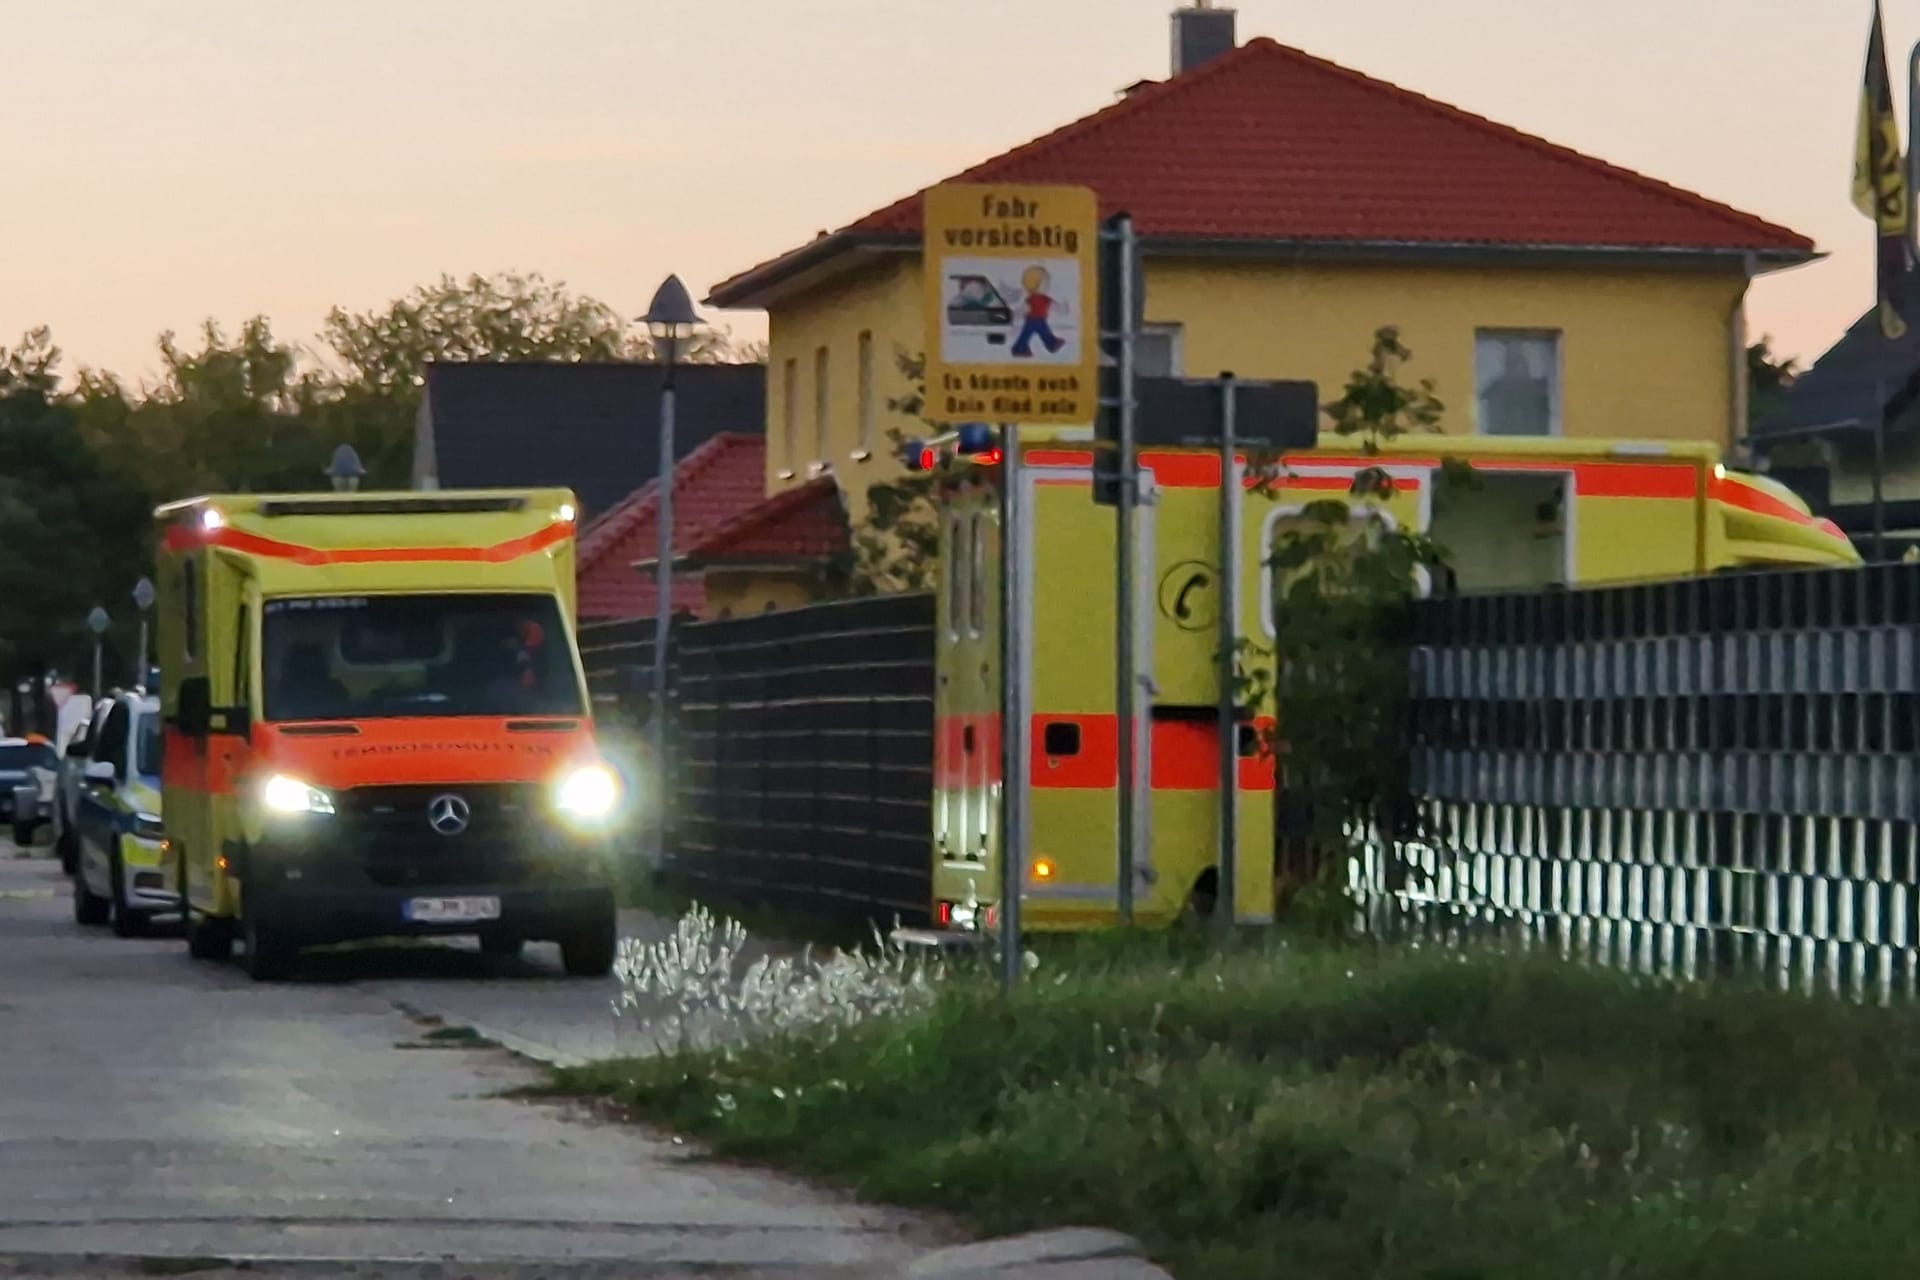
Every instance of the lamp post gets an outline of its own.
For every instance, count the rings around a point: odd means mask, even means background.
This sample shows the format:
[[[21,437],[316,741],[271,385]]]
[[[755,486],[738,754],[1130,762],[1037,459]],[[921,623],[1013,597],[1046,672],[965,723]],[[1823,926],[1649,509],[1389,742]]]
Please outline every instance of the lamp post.
[[[665,791],[666,727],[672,581],[675,453],[676,369],[682,343],[689,339],[699,322],[687,289],[677,275],[670,275],[658,288],[643,318],[656,356],[664,365],[659,408],[659,456],[657,472],[658,542],[656,572],[656,601],[650,742],[655,791],[652,819],[652,857],[656,867],[665,860],[667,834]]]
[[[144,687],[147,681],[148,667],[149,626],[148,615],[155,601],[155,588],[149,578],[143,576],[134,587],[132,597],[139,612],[137,664],[134,682],[136,686]]]
[[[351,445],[343,443],[336,450],[324,474],[329,477],[334,491],[344,493],[356,491],[365,475],[365,469],[356,452]]]
[[[102,655],[102,639],[110,624],[110,616],[103,607],[95,606],[88,615],[87,624],[94,637],[93,654],[93,695],[96,700],[103,696]]]

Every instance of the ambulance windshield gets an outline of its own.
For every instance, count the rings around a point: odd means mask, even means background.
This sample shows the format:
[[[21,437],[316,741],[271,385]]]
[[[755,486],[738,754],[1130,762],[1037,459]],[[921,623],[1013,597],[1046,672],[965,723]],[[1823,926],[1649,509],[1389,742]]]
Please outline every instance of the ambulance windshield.
[[[583,700],[556,601],[543,595],[436,595],[276,598],[263,606],[264,714],[267,721],[346,720],[416,716],[582,715]]]

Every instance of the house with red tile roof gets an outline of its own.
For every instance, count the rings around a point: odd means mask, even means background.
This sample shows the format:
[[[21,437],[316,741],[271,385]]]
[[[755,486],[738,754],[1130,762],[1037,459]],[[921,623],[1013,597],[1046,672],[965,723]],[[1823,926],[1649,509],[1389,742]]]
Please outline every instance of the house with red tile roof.
[[[1436,378],[1449,432],[1710,440],[1727,447],[1745,433],[1745,296],[1751,279],[1816,258],[1809,238],[1756,216],[1262,37],[1237,44],[1231,12],[1199,5],[1174,14],[1176,62],[1167,80],[1137,82],[1108,106],[953,176],[953,181],[1088,184],[1106,213],[1130,212],[1143,242],[1147,329],[1138,348],[1142,374],[1312,379],[1330,399],[1365,359],[1376,328],[1396,324],[1416,357],[1411,373]],[[909,389],[898,359],[924,350],[918,192],[713,285],[709,304],[768,312],[771,350],[765,484],[775,494],[836,474],[857,520],[869,485],[898,474],[886,430],[913,427],[885,409]]]
[[[716,619],[802,605],[828,591],[848,544],[846,517],[832,477],[764,499],[764,438],[754,434],[723,431],[702,444],[679,463],[674,474],[673,546],[675,550],[671,612]],[[640,488],[583,527],[577,545],[578,614],[583,623],[656,616],[660,489],[656,479]]]

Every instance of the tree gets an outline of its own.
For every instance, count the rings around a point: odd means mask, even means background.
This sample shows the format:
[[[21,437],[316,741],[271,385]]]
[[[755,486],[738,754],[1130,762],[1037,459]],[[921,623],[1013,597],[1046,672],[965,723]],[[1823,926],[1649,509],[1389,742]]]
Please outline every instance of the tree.
[[[13,349],[0,346],[0,396],[26,392],[50,399],[59,384],[58,367],[62,359],[62,353],[52,340],[50,328],[39,326],[26,332]]]
[[[1780,398],[1794,383],[1802,371],[1798,359],[1791,357],[1777,357],[1772,349],[1772,339],[1769,334],[1747,348],[1747,362],[1749,385],[1749,425],[1756,424],[1778,408]]]
[[[433,362],[532,360],[600,361],[653,359],[653,346],[641,326],[598,299],[573,292],[537,273],[506,273],[491,277],[474,274],[461,280],[446,274],[381,308],[356,313],[337,306],[328,314],[320,337],[331,388],[319,417],[325,427],[358,449],[369,471],[369,484],[405,487],[411,473],[412,437],[427,368]],[[694,363],[725,362],[741,355],[726,329],[701,329],[679,359]]]
[[[330,389],[302,368],[298,350],[276,338],[266,317],[253,317],[231,339],[213,320],[204,323],[191,347],[169,331],[157,341],[164,373],[158,382],[132,391],[111,375],[84,369],[72,402],[88,443],[116,470],[140,484],[155,502],[209,491],[264,491],[314,488],[334,443],[318,435],[316,416]]]
[[[1311,814],[1311,842],[1336,876],[1352,843],[1372,835],[1391,841],[1412,834],[1403,737],[1409,670],[1399,628],[1423,573],[1430,578],[1444,571],[1446,552],[1423,533],[1382,519],[1374,503],[1395,493],[1392,479],[1383,466],[1360,468],[1345,498],[1313,502],[1280,529],[1269,568],[1278,586],[1272,647],[1242,641],[1240,681],[1245,702],[1270,706],[1279,721],[1280,774],[1290,799]],[[1323,407],[1336,435],[1351,440],[1365,457],[1378,457],[1384,442],[1412,433],[1439,433],[1445,408],[1432,378],[1409,384],[1401,375],[1412,356],[1395,327],[1376,331],[1368,363],[1350,377],[1340,397]],[[1264,458],[1257,492],[1277,493],[1284,465]],[[1470,468],[1447,467],[1448,478],[1463,487],[1473,483]]]
[[[151,559],[150,505],[140,489],[102,467],[81,436],[72,408],[16,377],[0,390],[0,602],[0,670],[19,675],[80,661],[90,645],[84,618],[92,606],[122,601]]]
[[[935,479],[931,474],[911,473],[894,480],[874,483],[867,490],[868,508],[865,523],[854,533],[850,582],[857,595],[876,595],[933,590],[938,583],[940,521],[935,499]],[[895,365],[910,388],[904,396],[888,398],[888,411],[926,425],[936,433],[943,428],[924,420],[925,356],[896,348]],[[895,451],[905,445],[906,433],[897,426],[886,432]]]

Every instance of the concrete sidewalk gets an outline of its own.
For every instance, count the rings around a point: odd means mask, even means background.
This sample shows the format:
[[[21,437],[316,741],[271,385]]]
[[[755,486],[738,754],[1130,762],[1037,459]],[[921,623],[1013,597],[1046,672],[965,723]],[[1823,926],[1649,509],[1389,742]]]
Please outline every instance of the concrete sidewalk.
[[[618,982],[547,981],[540,967],[545,957],[530,953],[526,982],[469,983],[408,981],[371,984],[411,1016],[434,1016],[453,1026],[466,1026],[524,1057],[548,1065],[566,1065],[649,1051],[646,1040],[636,1027],[617,1024],[611,1008],[619,993]],[[1093,1229],[1065,1229],[964,1245],[932,1252],[906,1266],[830,1273],[840,1280],[1086,1280],[1173,1280],[1169,1273],[1149,1262],[1137,1242],[1119,1233]],[[622,913],[623,935],[651,942],[670,936],[674,924],[640,910]],[[752,940],[743,956],[745,964],[765,954],[796,954],[801,948]]]

